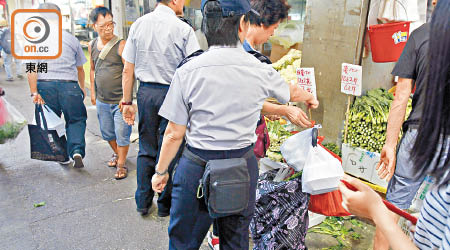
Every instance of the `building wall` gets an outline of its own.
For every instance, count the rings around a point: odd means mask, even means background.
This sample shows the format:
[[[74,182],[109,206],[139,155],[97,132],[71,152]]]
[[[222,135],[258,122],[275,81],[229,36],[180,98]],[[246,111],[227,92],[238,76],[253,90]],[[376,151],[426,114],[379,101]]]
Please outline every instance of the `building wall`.
[[[327,141],[337,141],[345,119],[345,113],[347,105],[347,96],[340,92],[341,64],[346,63],[359,64],[363,41],[362,37],[365,26],[368,7],[368,0],[324,0],[318,1],[312,0],[308,0],[304,32],[302,67],[314,67],[315,69],[317,88],[317,95],[320,102],[320,106],[318,110],[312,112],[313,120],[323,125],[320,134],[325,136]]]

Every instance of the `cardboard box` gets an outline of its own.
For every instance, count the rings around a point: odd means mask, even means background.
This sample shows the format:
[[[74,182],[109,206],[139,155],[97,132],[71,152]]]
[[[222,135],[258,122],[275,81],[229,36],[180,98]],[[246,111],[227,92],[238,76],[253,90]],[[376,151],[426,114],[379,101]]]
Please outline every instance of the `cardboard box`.
[[[342,153],[343,167],[345,171],[350,174],[382,187],[387,187],[388,182],[379,178],[377,172],[376,167],[380,159],[380,153],[371,152],[360,148],[353,148],[346,144],[342,144]]]

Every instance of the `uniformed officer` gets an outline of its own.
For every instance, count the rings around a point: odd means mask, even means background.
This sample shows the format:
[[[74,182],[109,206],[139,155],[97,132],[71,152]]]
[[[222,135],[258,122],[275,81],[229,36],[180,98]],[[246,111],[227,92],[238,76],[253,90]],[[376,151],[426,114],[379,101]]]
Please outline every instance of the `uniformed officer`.
[[[137,95],[137,100],[139,111],[139,150],[137,162],[137,189],[135,194],[137,210],[142,215],[147,215],[152,203],[154,193],[151,187],[151,177],[154,173],[163,137],[168,121],[159,115],[158,112],[164,100],[177,65],[187,56],[200,49],[193,29],[187,24],[177,18],[177,14],[183,14],[184,0],[161,0],[154,11],[138,19],[131,27],[128,39],[122,55],[125,61],[123,76],[123,118],[129,124],[133,124],[136,110],[132,103],[132,91],[135,75],[140,82],[140,86]],[[170,204],[170,189],[159,195],[158,202],[158,216],[168,216]]]
[[[288,85],[270,65],[263,64],[251,54],[245,52],[241,44],[244,39],[248,26],[243,17],[250,9],[249,0],[232,0],[208,1],[202,2],[203,20],[202,27],[211,49],[186,63],[177,70],[172,81],[170,89],[159,114],[169,120],[155,173],[152,179],[152,188],[158,192],[163,190],[169,178],[168,169],[170,163],[176,154],[185,136],[187,144],[186,149],[204,160],[236,158],[242,157],[252,150],[252,144],[256,141],[255,129],[264,100],[271,95],[283,104],[289,101],[304,102],[312,108],[318,108],[318,101],[310,94],[295,85]],[[196,198],[198,183],[204,172],[205,167],[182,155],[173,178],[172,204],[169,229],[169,249],[198,249],[212,222],[203,201]],[[247,161],[250,178],[250,186],[248,207],[243,212],[217,219],[222,249],[249,249],[248,227],[254,211],[258,168],[256,159],[253,154]]]

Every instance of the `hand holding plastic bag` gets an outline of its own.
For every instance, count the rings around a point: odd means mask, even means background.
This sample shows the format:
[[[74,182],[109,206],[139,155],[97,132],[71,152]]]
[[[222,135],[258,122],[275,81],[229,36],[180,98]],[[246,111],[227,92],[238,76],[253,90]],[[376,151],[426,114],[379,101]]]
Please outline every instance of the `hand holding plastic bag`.
[[[43,113],[45,117],[47,122],[48,130],[56,130],[57,133],[59,137],[65,135],[65,125],[64,121],[51,110],[51,108],[46,105],[43,105]],[[30,124],[35,125],[36,125],[36,119],[34,118],[32,123]],[[42,122],[41,124],[41,128],[44,129],[44,126]]]
[[[15,139],[25,126],[27,122],[21,113],[9,103],[2,97],[0,97],[0,145],[11,139]]]

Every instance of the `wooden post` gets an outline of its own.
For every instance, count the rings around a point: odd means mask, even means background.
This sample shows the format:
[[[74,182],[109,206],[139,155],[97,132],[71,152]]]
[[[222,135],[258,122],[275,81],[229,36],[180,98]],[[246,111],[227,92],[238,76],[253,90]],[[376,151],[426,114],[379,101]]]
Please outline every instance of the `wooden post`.
[[[352,96],[348,95],[347,105],[346,116],[345,128],[344,139],[344,143],[348,143],[347,142],[348,127],[349,119],[350,107],[351,97]]]

